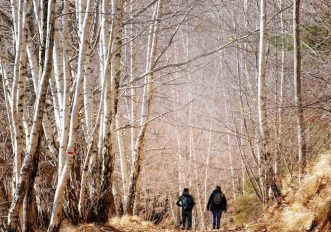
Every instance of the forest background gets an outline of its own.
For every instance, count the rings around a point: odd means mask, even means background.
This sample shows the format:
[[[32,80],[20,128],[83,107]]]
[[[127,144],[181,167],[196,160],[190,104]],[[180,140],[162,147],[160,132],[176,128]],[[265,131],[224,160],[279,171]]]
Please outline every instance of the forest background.
[[[287,177],[300,183],[307,161],[314,159],[316,153],[330,146],[331,107],[330,50],[331,6],[329,0],[311,1],[263,0],[258,1],[238,0],[227,1],[217,0],[120,0],[106,1],[92,0],[62,1],[30,0],[1,0],[0,11],[1,127],[0,140],[0,216],[9,231],[30,231],[37,227],[58,232],[63,217],[73,224],[84,222],[105,223],[113,215],[134,214],[157,223],[166,218],[178,219],[175,200],[184,187],[189,187],[196,200],[196,228],[205,228],[207,216],[205,208],[211,190],[219,183],[231,202],[260,202],[259,207],[270,201],[281,202],[281,187]]]

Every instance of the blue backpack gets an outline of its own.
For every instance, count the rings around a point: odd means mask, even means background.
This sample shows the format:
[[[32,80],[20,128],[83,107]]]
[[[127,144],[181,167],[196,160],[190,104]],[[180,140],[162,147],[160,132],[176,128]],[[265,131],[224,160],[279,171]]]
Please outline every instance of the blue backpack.
[[[185,211],[191,211],[193,209],[194,205],[194,201],[192,196],[190,195],[184,195],[186,196],[182,196],[182,209]]]

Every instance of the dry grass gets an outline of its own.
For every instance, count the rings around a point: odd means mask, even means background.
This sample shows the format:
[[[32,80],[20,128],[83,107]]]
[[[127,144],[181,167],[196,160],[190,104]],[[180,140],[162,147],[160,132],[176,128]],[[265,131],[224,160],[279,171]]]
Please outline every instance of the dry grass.
[[[331,159],[331,153],[326,153],[321,155],[320,155],[317,161],[307,168],[307,173],[303,178],[300,186],[292,186],[284,189],[284,193],[287,195],[284,204],[277,209],[269,210],[268,214],[264,216],[263,222],[252,227],[252,231],[282,231],[293,232],[306,231],[331,232]]]
[[[150,231],[155,230],[156,232],[156,227],[153,223],[145,221],[144,221],[140,218],[136,216],[124,216],[119,218],[120,217],[111,218],[109,222],[110,225],[117,229],[121,231],[130,231],[135,232],[146,231]]]
[[[61,232],[101,232],[104,230],[101,230],[99,226],[92,224],[81,224],[83,225],[76,226],[68,225],[64,225],[61,230]]]
[[[92,224],[84,224],[77,226],[73,226],[68,224],[64,224],[60,232],[156,232],[160,231],[167,232],[173,232],[177,230],[171,229],[165,229],[161,227],[156,226],[151,222],[145,221],[140,218],[136,216],[124,216],[122,217],[115,217],[110,219],[107,225],[103,226]]]

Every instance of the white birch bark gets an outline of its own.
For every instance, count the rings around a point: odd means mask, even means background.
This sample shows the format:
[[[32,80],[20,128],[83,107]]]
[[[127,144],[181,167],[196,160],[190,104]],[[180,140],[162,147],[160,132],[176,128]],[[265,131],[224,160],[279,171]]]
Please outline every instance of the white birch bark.
[[[39,79],[40,76],[38,63],[37,58],[34,53],[33,43],[32,42],[32,38],[30,34],[27,43],[27,52],[29,65],[32,76],[33,84],[36,94],[37,94],[36,90],[38,89]]]
[[[265,135],[266,131],[266,122],[267,118],[266,109],[266,28],[265,30],[266,24],[266,0],[261,0],[260,3],[260,30],[259,47],[259,51],[258,72],[259,70],[258,77],[258,107],[259,125],[261,140],[264,151],[265,150],[267,145],[267,139]]]
[[[88,143],[88,147],[86,156],[84,162],[82,171],[81,184],[80,196],[78,206],[79,213],[81,218],[85,219],[86,214],[85,210],[86,188],[88,171],[91,167],[92,160],[99,162],[100,157],[97,156],[100,155],[103,141],[105,122],[109,122],[105,119],[105,115],[107,110],[107,97],[111,95],[107,95],[110,91],[110,80],[105,76],[110,73],[111,67],[111,61],[113,54],[111,53],[112,49],[113,31],[113,27],[109,34],[109,35],[104,34],[101,36],[104,40],[100,39],[100,57],[102,58],[100,70],[101,74],[101,90],[99,107],[96,122],[94,128],[92,132],[91,139]],[[95,188],[97,192],[100,192],[100,180],[97,179]],[[104,48],[104,42],[108,37],[109,39],[107,42],[107,48]],[[106,19],[101,19],[101,25],[104,25]],[[104,11],[106,6],[104,1],[102,4]],[[107,54],[103,53],[107,50]],[[107,128],[109,128],[109,124],[107,124]],[[98,151],[95,150],[98,146]]]
[[[211,153],[212,135],[212,112],[209,112],[209,129],[208,142],[207,155],[205,167],[205,171],[204,186],[204,203],[205,207],[207,205],[208,197],[208,172],[210,159]],[[216,89],[217,76],[215,76],[214,81],[213,87],[212,94],[211,106],[213,107],[214,105],[215,87]],[[230,162],[231,164],[232,166],[232,162]]]
[[[128,162],[125,150],[124,151],[124,147],[123,134],[121,130],[117,130],[116,134],[117,136],[117,142],[120,155],[120,162],[121,174],[122,180],[123,190],[124,200],[128,193],[129,181]],[[116,128],[120,128],[120,124],[118,116],[116,118]]]
[[[80,109],[82,105],[82,96],[84,68],[87,41],[88,39],[88,30],[89,20],[91,20],[91,14],[85,14],[83,26],[81,35],[80,39],[81,41],[79,51],[79,55],[78,62],[77,66],[78,68],[77,72],[76,85],[71,113],[70,120],[69,139],[66,151],[66,157],[64,165],[62,170],[59,174],[60,178],[58,182],[55,194],[50,224],[48,228],[48,232],[58,231],[60,226],[61,221],[62,209],[62,205],[64,194],[72,164],[73,164],[75,155],[75,148],[74,146],[76,142],[78,125],[78,114]],[[91,11],[91,1],[87,0],[87,4],[86,11]]]
[[[101,3],[100,21],[101,25],[100,36],[100,44],[99,48],[100,52],[101,66],[100,72],[101,76],[103,76],[105,71],[105,67],[107,66],[107,55],[110,50],[108,49],[111,48],[107,45],[109,45],[110,35],[111,34],[110,29],[110,23],[111,17],[107,17],[107,14],[111,12],[110,7],[112,1],[103,0]]]
[[[131,96],[132,100],[131,99],[130,117],[130,121],[131,125],[130,134],[131,155],[131,161],[133,160],[134,154],[135,143],[137,132],[137,130],[135,126],[136,125],[137,113],[137,102],[138,100],[136,94],[136,88],[131,88],[130,91]],[[136,59],[136,53],[133,40],[131,40],[129,44],[130,48],[130,80],[132,83],[134,79],[134,75],[136,71],[136,65],[135,67]],[[133,1],[135,0],[131,0],[130,3],[130,8],[131,14],[132,15],[133,9]],[[133,28],[133,24],[131,24],[129,30],[131,34],[132,36],[134,32]],[[133,15],[131,16],[131,20],[133,20]]]
[[[19,17],[19,12],[21,11],[18,11],[18,5],[17,0],[11,0],[11,7],[13,20],[14,36],[12,37],[17,38],[18,38],[18,34],[19,28],[18,30],[19,24],[19,20],[23,18]]]
[[[64,92],[63,81],[64,77],[63,70],[63,63],[62,56],[61,56],[63,52],[62,45],[59,38],[60,38],[61,34],[60,33],[60,27],[59,22],[55,22],[55,32],[54,49],[53,53],[54,67],[54,77],[56,89],[56,94],[55,94],[57,99],[59,111],[54,113],[59,114],[58,118],[60,123],[62,120],[62,114],[59,112],[62,112],[63,108],[63,96]],[[62,132],[60,127],[59,134],[63,133]]]
[[[228,145],[227,149],[230,165],[231,180],[232,190],[235,196],[235,189],[234,176],[233,163],[233,159],[231,145],[231,140],[230,133],[228,133],[227,136],[227,141]],[[226,96],[226,92],[224,89],[224,85],[223,88],[223,95],[225,100],[224,105],[225,119],[225,123],[227,127],[230,128],[229,119],[230,119],[230,115],[229,111],[230,111],[228,104],[228,100],[227,100],[229,96]],[[228,128],[228,132],[230,132],[230,131]]]
[[[36,18],[36,22],[38,27],[39,32],[40,31],[42,30],[41,25],[40,14],[40,10],[38,9],[40,9],[39,5],[40,7],[40,3],[39,1],[41,0],[32,0],[34,13],[34,17]]]
[[[64,11],[63,20],[63,27],[62,31],[63,39],[63,51],[62,55],[63,65],[63,79],[64,77],[63,84],[63,102],[62,104],[63,108],[61,117],[63,121],[61,123],[62,127],[61,132],[62,132],[59,136],[59,144],[58,167],[58,181],[59,181],[64,164],[65,160],[65,155],[67,148],[68,140],[69,136],[70,118],[70,85],[71,77],[70,73],[69,56],[69,35],[68,37],[69,32],[68,26],[69,0],[64,0],[63,4],[64,6],[63,13]]]
[[[17,113],[18,110],[16,106],[17,103],[19,82],[20,79],[19,72],[21,56],[24,51],[24,44],[22,38],[23,29],[22,31],[23,24],[23,2],[20,1],[18,5],[16,1],[12,1],[13,20],[14,26],[15,49],[16,51],[15,56],[13,78],[13,82],[12,82],[10,107],[11,111],[11,122],[13,122],[13,134],[14,142],[13,146],[14,156],[13,181],[13,187],[15,188],[17,184],[19,177],[21,165],[21,158],[23,150],[20,140],[22,138],[19,134],[19,127],[21,123],[16,123],[19,119]],[[13,191],[14,194],[14,188]]]
[[[16,49],[14,69],[14,75],[11,94],[12,95],[11,108],[11,121],[14,134],[14,140],[12,141],[13,145],[14,157],[13,184],[13,189],[12,193],[14,194],[16,190],[19,186],[18,185],[22,163],[23,155],[25,151],[25,144],[27,143],[26,139],[28,139],[28,133],[29,128],[25,126],[27,125],[24,115],[25,99],[25,85],[27,74],[27,58],[26,47],[28,35],[27,20],[27,13],[29,9],[30,5],[30,1],[19,1],[18,6],[19,7],[13,10],[17,10],[17,32],[14,38]],[[19,216],[22,224],[24,225],[24,219],[25,219],[23,211],[21,211]],[[16,18],[15,14],[13,17]]]
[[[183,166],[182,146],[180,136],[180,131],[177,125],[175,126],[176,136],[176,141],[178,157],[178,190],[177,194],[180,194],[183,189],[183,184],[185,184],[185,178]],[[176,103],[178,103],[180,102],[180,98],[177,89],[176,92],[173,88],[172,92],[173,110],[174,112],[176,108]],[[177,109],[175,116],[176,121],[179,121],[180,119],[179,111]],[[177,64],[178,62],[178,52],[176,48],[175,53],[175,58]],[[175,79],[179,78],[178,77],[178,72],[176,72],[175,75]],[[180,219],[181,218],[177,218],[179,222]]]
[[[33,167],[31,166],[35,165],[36,153],[38,146],[40,138],[40,133],[43,114],[43,109],[45,105],[46,94],[49,80],[49,76],[51,72],[51,68],[53,43],[53,36],[54,32],[53,28],[55,15],[55,1],[48,4],[47,25],[47,31],[45,51],[45,56],[43,72],[40,81],[39,89],[36,101],[34,114],[33,121],[33,125],[31,131],[29,144],[27,146],[27,153],[24,159],[23,165],[21,171],[19,182],[15,191],[11,206],[9,211],[8,218],[8,231],[16,231],[18,227],[18,215],[22,205],[24,197],[27,192],[30,185],[33,185],[34,180],[32,176]]]
[[[189,136],[189,163],[188,167],[192,167],[192,161],[193,143],[193,137],[191,136]],[[190,168],[188,168],[186,173],[186,177],[188,180],[188,185],[190,189],[192,185],[192,176],[190,170]],[[189,57],[189,37],[187,34],[186,39],[186,57]],[[188,119],[189,123],[192,123],[192,112],[193,104],[190,104],[189,109],[189,117]],[[188,102],[191,102],[192,100],[192,87],[190,84],[189,89],[188,98]],[[192,127],[189,127],[189,135],[193,135],[193,131]],[[190,74],[188,77],[190,83],[192,81],[191,78]],[[190,72],[189,68],[187,71]]]
[[[258,78],[258,114],[259,118],[260,140],[261,145],[260,147],[261,151],[260,153],[265,161],[266,182],[267,192],[272,192],[276,201],[280,193],[276,185],[272,168],[271,160],[271,155],[269,149],[269,138],[270,140],[269,132],[267,124],[267,97],[266,68],[266,0],[261,0],[260,7],[260,36],[259,47]]]
[[[182,166],[183,166],[182,147],[180,137],[179,130],[176,125],[175,129],[176,133],[177,150],[178,156],[178,195],[183,189],[183,184],[185,183],[183,175],[183,170]],[[173,100],[174,104],[173,105],[173,110],[175,110],[175,103],[178,102],[179,102],[179,96],[177,91],[176,94],[174,90],[172,90]],[[177,110],[176,115],[176,121],[180,120],[179,119],[179,113]],[[176,95],[178,96],[175,96]]]
[[[88,142],[92,140],[93,125],[94,114],[93,99],[93,84],[94,86],[93,79],[93,75],[92,77],[93,71],[91,65],[92,57],[90,44],[88,47],[86,55],[86,59],[84,82],[83,88],[84,92],[84,104],[85,122],[85,126],[87,142]]]
[[[79,214],[82,219],[86,220],[85,204],[86,198],[86,186],[88,175],[88,170],[92,167],[93,163],[91,163],[94,156],[94,151],[95,143],[93,140],[94,133],[93,126],[94,111],[93,102],[93,85],[91,61],[92,61],[91,56],[91,48],[89,44],[88,48],[85,68],[84,85],[83,87],[84,91],[84,101],[85,123],[86,137],[86,141],[88,145],[88,151],[86,155],[83,167],[81,182],[81,187],[80,196],[78,204],[78,208]],[[95,123],[98,124],[98,121]]]

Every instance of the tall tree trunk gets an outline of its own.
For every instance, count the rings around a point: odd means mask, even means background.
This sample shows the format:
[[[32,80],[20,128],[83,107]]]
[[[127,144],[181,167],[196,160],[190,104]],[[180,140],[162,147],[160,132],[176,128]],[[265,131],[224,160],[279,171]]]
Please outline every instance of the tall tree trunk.
[[[260,5],[260,32],[259,51],[258,74],[258,110],[259,122],[261,150],[260,154],[262,155],[264,161],[266,176],[266,185],[267,191],[271,191],[276,201],[280,195],[280,192],[276,184],[274,173],[272,169],[271,158],[271,154],[269,150],[269,146],[270,140],[269,130],[267,124],[267,93],[266,70],[266,0],[261,0]]]
[[[183,185],[185,182],[184,178],[183,165],[183,160],[182,153],[183,153],[180,135],[180,132],[179,127],[178,129],[176,125],[176,136],[177,148],[176,150],[178,154],[178,190],[177,194],[180,194],[183,189]],[[173,110],[175,110],[175,103],[178,102],[179,102],[179,98],[178,91],[174,92],[176,91],[172,90],[173,100]],[[175,117],[176,121],[178,121],[180,117],[179,118],[179,113],[177,110]]]
[[[62,205],[64,194],[64,190],[66,189],[70,171],[72,166],[74,162],[75,154],[75,145],[77,136],[78,122],[78,114],[82,104],[82,85],[84,73],[84,65],[86,49],[86,46],[88,38],[88,30],[89,20],[91,20],[90,14],[85,14],[83,28],[81,36],[81,41],[79,50],[78,67],[76,83],[75,92],[71,114],[70,123],[69,135],[69,139],[67,147],[67,154],[65,162],[62,170],[59,174],[60,176],[57,186],[55,194],[52,213],[51,217],[51,221],[48,230],[50,232],[55,232],[59,230],[61,221],[62,209]],[[91,9],[91,1],[87,0],[86,9],[88,13]]]
[[[13,181],[13,189],[12,193],[14,193],[18,183],[20,174],[20,170],[22,165],[22,156],[24,151],[24,147],[22,147],[22,141],[24,134],[21,134],[20,131],[22,120],[21,122],[22,116],[20,119],[18,116],[23,106],[19,107],[18,102],[19,101],[18,96],[21,91],[19,88],[21,85],[19,84],[20,80],[20,70],[21,66],[20,64],[22,57],[25,53],[25,46],[23,36],[24,19],[26,14],[23,14],[23,1],[20,1],[18,5],[13,1],[12,3],[14,23],[14,30],[16,24],[15,36],[14,34],[15,42],[15,56],[13,76],[13,80],[12,85],[10,106],[11,112],[11,121],[13,124],[13,144],[14,158]]]
[[[283,114],[284,110],[283,109],[284,93],[284,89],[285,67],[285,38],[284,21],[283,12],[280,13],[281,35],[282,33],[281,40],[281,60],[280,75],[279,92],[278,99],[276,99],[277,103],[278,113],[277,111],[276,131],[275,129],[276,143],[275,153],[274,170],[276,176],[277,176],[279,172],[279,162],[281,154],[282,148],[282,130]],[[280,0],[279,5],[280,9],[282,9],[283,5],[283,0]]]
[[[110,80],[107,84],[108,91],[106,92],[105,113],[104,117],[103,134],[102,133],[103,138],[101,146],[101,171],[100,196],[97,204],[98,220],[103,223],[107,222],[110,214],[116,214],[116,209],[113,191],[112,175],[114,170],[115,156],[115,142],[116,134],[115,130],[116,124],[116,116],[118,105],[118,99],[119,85],[121,70],[121,61],[122,41],[124,0],[118,0],[114,6],[115,8],[115,14],[112,27],[112,44],[111,51],[112,55],[111,58],[112,66],[111,64]]]
[[[62,31],[63,37],[63,46],[62,44],[63,50],[62,58],[63,62],[63,92],[64,90],[63,96],[63,100],[62,107],[63,105],[62,116],[62,121],[61,123],[62,127],[61,132],[63,132],[59,136],[59,143],[58,166],[58,182],[60,179],[62,170],[65,162],[65,155],[67,147],[69,135],[70,119],[70,85],[71,77],[70,73],[69,56],[69,37],[68,26],[69,0],[64,0],[63,5],[64,6],[63,11],[63,27]]]
[[[299,181],[300,181],[304,172],[304,168],[306,160],[306,145],[304,135],[304,119],[302,103],[301,84],[301,60],[300,37],[300,0],[293,0],[293,39],[294,71],[294,95],[296,115],[297,138],[299,169]]]

